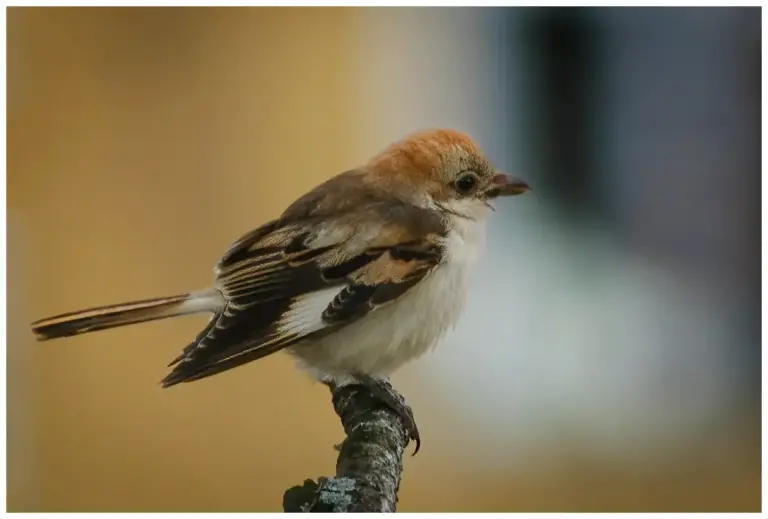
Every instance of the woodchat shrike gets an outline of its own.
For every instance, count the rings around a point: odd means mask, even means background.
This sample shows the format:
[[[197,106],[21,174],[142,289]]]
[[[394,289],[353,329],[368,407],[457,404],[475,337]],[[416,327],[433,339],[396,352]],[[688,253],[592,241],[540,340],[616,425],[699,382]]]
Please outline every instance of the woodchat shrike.
[[[526,193],[527,183],[498,172],[471,137],[453,130],[429,130],[413,134],[389,146],[361,167],[339,174],[305,194],[286,209],[282,215],[239,238],[216,264],[213,287],[178,295],[100,307],[54,316],[34,322],[32,327],[39,341],[182,315],[207,312],[213,316],[207,325],[170,365],[174,369],[161,381],[164,387],[205,378],[284,349],[298,359],[300,365],[320,381],[333,385],[361,383],[400,414],[418,450],[419,438],[413,414],[386,381],[394,369],[432,349],[459,316],[465,300],[469,275],[484,241],[485,222],[497,197]]]

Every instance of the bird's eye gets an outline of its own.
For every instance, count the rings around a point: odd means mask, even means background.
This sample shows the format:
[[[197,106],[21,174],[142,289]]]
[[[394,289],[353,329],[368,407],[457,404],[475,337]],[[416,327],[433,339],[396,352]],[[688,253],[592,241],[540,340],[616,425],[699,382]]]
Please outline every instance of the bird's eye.
[[[470,192],[477,184],[477,176],[473,173],[463,173],[455,182],[455,186],[458,191],[465,194]]]

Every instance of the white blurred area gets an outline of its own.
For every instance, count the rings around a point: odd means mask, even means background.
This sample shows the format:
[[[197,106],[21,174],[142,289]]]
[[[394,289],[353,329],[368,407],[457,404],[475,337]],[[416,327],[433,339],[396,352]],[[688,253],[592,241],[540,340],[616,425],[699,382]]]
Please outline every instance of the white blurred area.
[[[475,136],[499,168],[518,174],[534,186],[534,194],[502,201],[490,224],[487,252],[479,265],[464,319],[436,351],[394,377],[413,404],[426,437],[426,451],[433,441],[445,442],[466,463],[526,472],[543,460],[572,450],[620,467],[657,462],[696,443],[711,441],[700,434],[727,417],[743,397],[740,367],[734,360],[733,313],[728,301],[702,286],[700,278],[626,249],[598,226],[570,226],[552,214],[553,202],[536,193],[537,171],[518,171],[529,150],[515,147],[527,129],[499,115],[524,109],[525,97],[506,67],[524,74],[523,56],[499,44],[506,38],[498,10],[366,10],[360,28],[360,109],[367,114],[361,155],[424,125],[458,128]],[[608,177],[617,185],[636,185],[638,178],[622,181],[626,175],[641,176],[644,164],[636,155],[647,143],[631,113],[638,108],[613,103],[609,117],[624,131],[636,130],[625,140],[618,134]],[[608,17],[618,43],[630,17]],[[663,38],[664,30],[639,23],[639,29]],[[646,104],[658,117],[669,107]],[[624,85],[624,95],[633,97],[632,85]],[[645,41],[642,35],[628,43]]]
[[[738,371],[732,366],[731,338],[723,321],[711,317],[721,311],[716,302],[697,299],[696,288],[668,275],[665,271],[608,247],[585,233],[583,240],[558,240],[559,232],[546,225],[496,225],[492,226],[493,245],[482,264],[465,318],[431,361],[419,364],[417,374],[432,381],[436,392],[451,396],[451,416],[478,434],[477,446],[488,462],[509,463],[497,453],[537,456],[532,450],[551,451],[566,437],[569,445],[623,464],[629,461],[649,462],[649,457],[663,457],[688,444],[707,425],[728,412],[741,396]],[[536,217],[536,210],[519,210],[520,217]],[[504,237],[511,231],[515,240]]]

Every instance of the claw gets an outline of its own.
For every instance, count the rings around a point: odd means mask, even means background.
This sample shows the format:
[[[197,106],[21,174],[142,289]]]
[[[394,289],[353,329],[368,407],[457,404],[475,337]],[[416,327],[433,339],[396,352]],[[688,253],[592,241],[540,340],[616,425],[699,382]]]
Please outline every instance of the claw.
[[[415,441],[416,445],[416,446],[413,453],[412,452],[412,456],[416,455],[420,448],[421,441],[417,430],[414,434],[410,435],[411,440]]]
[[[357,379],[370,390],[373,395],[380,400],[398,414],[402,421],[407,434],[410,441],[414,441],[416,446],[412,456],[416,455],[420,448],[421,443],[419,431],[411,407],[407,405],[403,397],[394,390],[388,381],[376,379],[368,376],[358,376]]]

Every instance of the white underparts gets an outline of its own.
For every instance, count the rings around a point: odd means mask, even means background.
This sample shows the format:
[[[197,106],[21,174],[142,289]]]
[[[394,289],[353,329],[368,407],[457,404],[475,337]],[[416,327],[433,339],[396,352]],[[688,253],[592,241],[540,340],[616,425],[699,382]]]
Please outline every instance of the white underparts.
[[[451,210],[470,212],[477,219],[451,216],[452,227],[445,240],[446,255],[443,262],[427,277],[395,301],[374,310],[364,317],[320,339],[303,343],[288,349],[299,359],[302,366],[320,380],[343,380],[356,373],[377,376],[387,376],[403,364],[420,356],[432,349],[442,337],[457,321],[464,305],[468,283],[477,257],[483,245],[485,216],[477,205],[458,205]],[[295,303],[283,318],[281,326],[286,330],[312,331],[322,326],[321,312],[339,290],[339,288],[316,293]],[[491,210],[478,201],[485,211]]]

